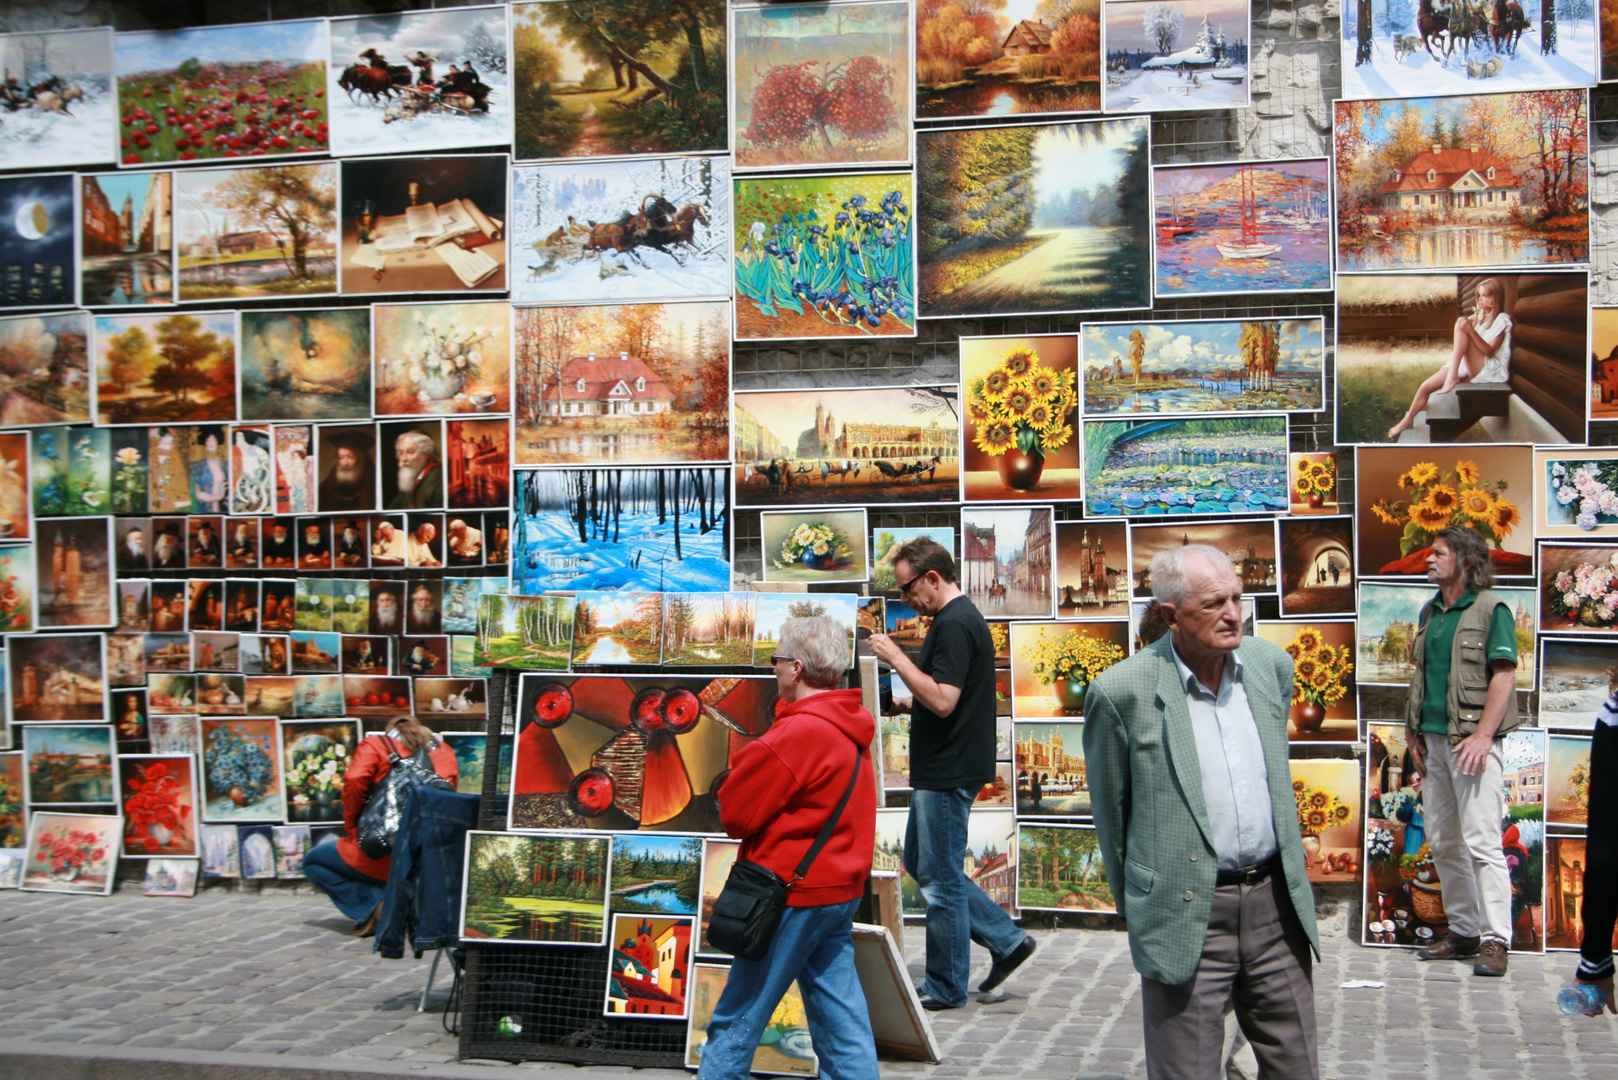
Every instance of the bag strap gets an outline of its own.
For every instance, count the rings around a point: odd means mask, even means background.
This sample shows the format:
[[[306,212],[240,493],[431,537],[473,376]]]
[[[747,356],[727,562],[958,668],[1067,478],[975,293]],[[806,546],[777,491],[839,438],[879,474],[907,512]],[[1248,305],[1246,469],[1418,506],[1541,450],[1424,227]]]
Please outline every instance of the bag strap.
[[[859,776],[863,758],[864,747],[860,745],[857,749],[855,768],[849,784],[833,813],[825,824],[814,842],[794,871],[793,881],[787,885],[789,889],[804,878],[813,862],[830,838],[832,833],[853,793]]]

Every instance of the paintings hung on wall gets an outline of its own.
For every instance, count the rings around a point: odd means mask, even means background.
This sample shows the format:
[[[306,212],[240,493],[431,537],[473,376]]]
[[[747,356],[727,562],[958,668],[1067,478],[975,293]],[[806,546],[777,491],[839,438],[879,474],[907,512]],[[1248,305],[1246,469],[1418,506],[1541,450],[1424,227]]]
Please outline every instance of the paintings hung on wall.
[[[844,628],[850,648],[850,667],[854,660],[854,647],[858,632],[859,619],[857,598],[851,593],[826,592],[807,596],[800,593],[769,592],[754,594],[754,612],[753,667],[773,668],[772,655],[776,652],[785,621],[793,618],[826,616]]]
[[[115,745],[111,728],[105,725],[79,725],[28,726],[22,729],[22,745],[27,771],[27,803],[30,808],[92,804],[114,805],[118,800],[118,779],[114,772]]]
[[[912,178],[910,173],[862,173],[803,176],[739,177],[735,182],[734,275],[737,340],[788,340],[870,336],[905,337],[916,335],[916,282]]]
[[[12,636],[4,653],[9,668],[5,684],[11,724],[79,721],[102,722],[109,720],[105,699],[105,634],[75,634],[40,636]]]
[[[507,223],[509,158],[503,154],[481,155],[426,155],[344,160],[340,166],[344,202],[340,211],[340,280],[343,293],[436,293],[497,292],[509,289]]]
[[[1150,572],[1151,561],[1157,554],[1191,543],[1208,544],[1224,551],[1241,580],[1244,595],[1274,593],[1277,588],[1276,523],[1273,519],[1214,521],[1207,524],[1159,525],[1134,524],[1130,529],[1131,560],[1130,565],[1134,597],[1148,598],[1154,595]]]
[[[1013,724],[1016,811],[1019,818],[1088,818],[1091,814],[1091,801],[1082,742],[1083,724],[1078,722],[1019,722]]]
[[[754,619],[755,594],[746,592],[664,594],[663,667],[728,665],[749,665],[753,663]]]
[[[1336,514],[1340,512],[1337,496],[1338,474],[1336,453],[1296,453],[1291,454],[1291,502],[1288,513],[1291,517],[1318,514]]]
[[[508,834],[476,832],[467,833],[466,875],[462,887],[460,940],[479,942],[494,940],[515,944],[602,944],[605,940],[612,837],[571,833]]]
[[[1440,275],[1340,275],[1338,282],[1338,312],[1336,441],[1343,445],[1405,441],[1443,443],[1470,441],[1557,443],[1585,443],[1590,374],[1585,332],[1588,282],[1584,271],[1547,272],[1532,274]],[[1434,393],[1424,404],[1416,398],[1419,387],[1453,361],[1459,318],[1469,319],[1480,336],[1495,347],[1468,385],[1451,394]],[[1494,307],[1482,298],[1486,292],[1494,297]]]
[[[964,499],[969,502],[1077,499],[1080,493],[1079,445],[1075,437],[1078,420],[1078,344],[1074,335],[1038,335],[1022,337],[964,337],[960,339],[961,371],[966,397],[963,430]]]
[[[955,553],[955,529],[951,526],[940,527],[874,527],[872,534],[872,591],[886,594],[889,599],[898,600],[895,564],[901,546],[914,539],[926,538],[940,545],[953,557]]]
[[[702,863],[703,838],[695,835],[625,834],[614,837],[612,855],[612,890],[610,903],[612,911],[691,916],[697,913]]]
[[[115,66],[120,114],[146,121],[142,129],[128,124],[120,139],[119,163],[126,166],[201,161],[248,154],[275,155],[328,152],[330,145],[326,92],[327,24],[323,18],[116,34]],[[262,94],[264,100],[287,99],[289,108],[276,108],[271,119],[258,127],[256,101]],[[160,123],[171,115],[181,123]]]
[[[1533,450],[1525,445],[1467,445],[1452,455],[1412,453],[1408,447],[1360,447],[1356,452],[1356,524],[1360,576],[1427,576],[1426,557],[1437,534],[1446,527],[1470,527],[1485,541],[1495,575],[1507,577],[1532,576],[1534,569],[1533,529],[1520,526],[1534,520]]]
[[[326,73],[333,154],[396,154],[506,143],[510,138],[513,104],[508,71],[506,7],[498,6],[386,14],[329,20],[330,50]]]
[[[1539,722],[1543,727],[1593,730],[1600,712],[1610,694],[1618,689],[1618,679],[1608,673],[1618,668],[1618,641],[1608,639],[1548,638],[1539,641]]]
[[[1571,633],[1604,634],[1618,630],[1618,614],[1609,603],[1618,574],[1618,549],[1600,545],[1585,546],[1556,542],[1544,542],[1539,545],[1540,573],[1540,629],[1546,633]]]
[[[750,1074],[766,1076],[819,1077],[818,1059],[814,1053],[801,990],[795,980],[790,983],[766,1024],[751,1058]],[[729,966],[696,963],[689,988],[690,1008],[684,1063],[688,1069],[699,1069],[708,1039],[708,1029],[728,980]]]
[[[525,166],[512,170],[513,250],[518,253],[518,267],[509,286],[513,303],[569,304],[729,297],[730,291],[731,178],[728,156],[657,158],[612,163],[573,162],[555,165]]]
[[[28,633],[40,625],[37,609],[37,585],[39,577],[35,563],[34,547],[24,544],[0,545],[0,633]]]
[[[1322,158],[1210,165],[1161,166],[1154,169],[1156,288],[1158,297],[1223,295],[1259,291],[1330,291],[1332,284],[1328,159]]]
[[[0,377],[8,391],[0,410],[0,424],[7,426],[90,422],[90,367],[89,358],[90,315],[82,312],[63,313],[0,318]]]
[[[1117,907],[1103,861],[1097,831],[1087,826],[1019,823],[1017,827],[1016,904],[1018,909],[1114,913]]]
[[[178,298],[181,302],[238,299],[273,299],[329,295],[337,292],[337,164],[329,163],[253,167],[181,172],[176,178],[174,229],[177,256]]]
[[[80,240],[81,303],[88,307],[110,306],[167,305],[174,303],[173,173],[168,171],[83,175],[80,195],[83,212]]]
[[[764,558],[761,580],[768,582],[836,583],[866,581],[869,577],[869,564],[864,541],[868,529],[866,511],[862,509],[763,512],[759,517]]]
[[[528,596],[487,593],[480,597],[472,659],[480,675],[488,674],[488,668],[503,667],[521,670],[568,671],[572,645],[574,605],[572,596]]]
[[[705,838],[703,842],[702,881],[702,894],[699,918],[699,935],[696,951],[699,957],[729,957],[729,953],[713,945],[708,939],[708,930],[715,904],[739,853],[741,842],[729,839]]]
[[[576,0],[549,0],[513,5],[511,12],[516,104],[514,151],[517,160],[720,152],[726,150],[726,7],[717,0],[706,0],[673,8],[649,8],[633,0],[611,0],[607,3]]]
[[[730,323],[728,304],[716,301],[580,307],[517,308],[514,313],[517,464],[586,464],[609,460],[627,463],[725,460],[728,447],[729,413]]]
[[[1053,6],[1038,0],[1015,0],[999,8],[974,13],[937,0],[917,4],[917,74],[916,117],[927,120],[1005,115],[1032,115],[1097,111],[1100,107],[1100,1],[1085,0]]]
[[[1582,944],[1584,924],[1582,914],[1585,891],[1585,873],[1589,866],[1587,839],[1582,835],[1551,835],[1546,838],[1546,872],[1545,941],[1546,951],[1578,951]],[[1614,944],[1618,946],[1618,933],[1614,934]]]
[[[1612,486],[1618,481],[1618,451],[1600,447],[1580,447],[1564,449],[1534,450],[1534,496],[1538,508],[1533,530],[1539,538],[1580,538],[1603,539],[1613,533],[1618,525],[1618,496]]]
[[[1359,642],[1354,621],[1311,620],[1303,622],[1259,622],[1256,635],[1286,651],[1293,658],[1294,680],[1287,730],[1288,740],[1295,743],[1354,743],[1359,739],[1358,700],[1354,675]]]
[[[1128,616],[1130,591],[1129,528],[1124,521],[1073,521],[1056,523],[1056,568],[1057,614],[1059,618],[1124,618]]]
[[[1360,763],[1356,760],[1311,758],[1290,760],[1297,821],[1304,849],[1306,878],[1312,882],[1353,882],[1360,870],[1362,825],[1361,814],[1363,786]]]
[[[32,428],[30,479],[35,517],[78,517],[105,514],[112,498],[108,460],[110,456],[110,431],[88,427],[53,427]]]
[[[1355,614],[1355,592],[1353,518],[1344,515],[1299,520],[1291,516],[1278,519],[1279,533],[1281,612],[1283,618],[1317,617]]]
[[[194,758],[190,755],[151,755],[120,755],[118,759],[119,793],[123,820],[123,840],[121,855],[126,858],[195,857],[200,853],[198,837],[197,789]]]
[[[36,551],[50,551],[49,564],[37,566],[37,624],[39,628],[108,627],[116,625],[112,592],[114,566],[111,551],[111,518],[45,519],[37,523]],[[21,623],[20,593],[17,606],[13,610]],[[0,592],[0,612],[4,606],[4,595]],[[23,561],[19,555],[16,560],[19,570]],[[0,579],[5,576],[0,565]]]
[[[1248,415],[1223,418],[1151,420],[1083,420],[1086,515],[1098,516],[1173,513],[1237,514],[1258,512],[1283,513],[1289,505],[1289,474],[1288,420],[1285,415]]]
[[[609,468],[517,471],[515,477],[512,567],[512,593],[530,595],[556,589],[624,588],[645,591],[727,591],[730,586],[730,513],[727,470],[723,467],[652,469]]]
[[[924,317],[1082,312],[1150,307],[1152,297],[1150,135],[1145,116],[1058,124],[931,130],[917,134],[917,198],[918,308]]]
[[[78,289],[74,227],[78,209],[76,198],[77,178],[70,173],[0,177],[0,275],[0,309],[70,307],[75,304]]]
[[[875,0],[825,5],[747,6],[731,8],[731,142],[738,170],[813,167],[824,165],[907,165],[910,160],[908,105],[912,91],[911,9],[909,3]]]
[[[1019,621],[1011,623],[1011,644],[1012,714],[1018,718],[1076,718],[1082,715],[1086,690],[1095,677],[1127,656],[1129,643],[1128,622],[1121,620],[1070,622]]]
[[[283,778],[288,820],[293,823],[325,823],[342,821],[344,812],[342,801],[343,780],[362,736],[361,723],[350,720],[290,721],[282,720],[279,731],[284,772]]]
[[[690,974],[694,918],[666,918],[635,914],[613,914],[610,935],[611,956],[603,1015],[642,1019],[683,1019],[687,1017],[688,981]]]
[[[1339,271],[1465,269],[1491,267],[1529,267],[1584,263],[1589,259],[1590,232],[1587,181],[1588,130],[1587,91],[1583,89],[1336,102],[1334,124],[1338,266]]]
[[[381,417],[424,415],[471,415],[509,412],[512,366],[510,308],[503,300],[446,304],[374,305],[373,312],[375,415]]]
[[[1245,0],[1108,0],[1101,5],[1107,68],[1102,94],[1104,112],[1163,112],[1247,107],[1251,102],[1248,31],[1251,24],[1251,4]]]
[[[112,160],[118,138],[116,93],[113,80],[113,33],[109,27],[78,30],[58,30],[0,35],[0,69],[15,75],[19,79],[17,107],[8,114],[8,122],[0,133],[0,158],[19,168],[37,169],[92,164]]]
[[[287,310],[245,310],[240,313],[240,419],[254,421],[366,419],[371,413],[371,313],[365,308],[301,309]]]
[[[21,886],[22,890],[106,896],[111,892],[119,844],[121,823],[119,817],[42,811],[32,814],[27,854]]]
[[[204,790],[203,819],[213,823],[285,820],[286,806],[281,747],[275,719],[234,717],[226,719],[200,719],[201,755]]]
[[[1052,618],[1054,604],[1052,586],[1053,512],[1050,506],[1006,508],[965,507],[961,517],[962,556],[958,561],[961,589],[986,616]]]
[[[1018,857],[1016,842],[1017,826],[1012,809],[980,809],[971,814],[966,835],[966,856],[975,868],[967,875],[993,902],[1015,918]],[[899,878],[902,910],[906,919],[918,919],[926,915],[926,902],[917,883],[903,868],[902,863],[907,811],[898,809],[878,809],[873,872],[896,874]]]
[[[1258,410],[1319,411],[1324,403],[1324,319],[1247,320],[1243,319],[1131,323],[1099,322],[1086,324],[1082,338],[1083,404],[1087,416],[1232,412]]]
[[[1417,669],[1407,653],[1419,623],[1421,607],[1437,594],[1433,586],[1361,582],[1358,609],[1360,649],[1356,680],[1362,684],[1408,687]],[[1535,588],[1497,587],[1496,591],[1513,612],[1518,648],[1515,685],[1526,692],[1534,687],[1533,659],[1537,606]]]
[[[1554,827],[1583,830],[1588,826],[1591,783],[1591,737],[1586,735],[1567,735],[1549,734],[1548,739],[1548,754],[1544,795],[1548,824]]]
[[[596,666],[611,664],[657,666],[661,661],[664,593],[615,591],[581,591],[575,594],[574,631],[572,662],[574,666]]]
[[[98,424],[110,425],[193,423],[229,421],[236,419],[236,312],[231,311],[141,315],[104,315],[96,317],[97,391]]]
[[[25,808],[25,755],[20,752],[0,754],[0,850],[14,850],[26,847],[28,818]]]
[[[157,858],[147,861],[143,882],[143,895],[161,897],[167,896],[189,898],[195,895],[200,865],[200,859]]]
[[[959,392],[955,385],[817,390],[745,391],[734,393],[734,472],[738,506],[767,506],[891,502],[904,503],[953,502],[959,498],[961,466]]]

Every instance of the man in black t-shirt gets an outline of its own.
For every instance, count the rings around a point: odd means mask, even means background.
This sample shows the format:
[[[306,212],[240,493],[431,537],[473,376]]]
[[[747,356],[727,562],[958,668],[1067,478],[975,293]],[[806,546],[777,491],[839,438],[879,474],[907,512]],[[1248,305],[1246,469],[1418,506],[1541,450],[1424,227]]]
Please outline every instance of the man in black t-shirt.
[[[933,617],[917,665],[884,633],[869,639],[873,655],[892,666],[913,693],[910,730],[911,804],[904,850],[905,870],[917,881],[926,902],[926,978],[921,988],[923,1005],[930,1010],[957,1008],[966,1003],[972,940],[989,948],[993,965],[978,989],[985,994],[999,985],[1034,952],[1034,941],[964,873],[969,813],[980,789],[994,778],[995,711],[994,646],[986,621],[956,583],[955,562],[947,550],[929,538],[917,538],[902,545],[893,562],[899,597],[921,615]]]

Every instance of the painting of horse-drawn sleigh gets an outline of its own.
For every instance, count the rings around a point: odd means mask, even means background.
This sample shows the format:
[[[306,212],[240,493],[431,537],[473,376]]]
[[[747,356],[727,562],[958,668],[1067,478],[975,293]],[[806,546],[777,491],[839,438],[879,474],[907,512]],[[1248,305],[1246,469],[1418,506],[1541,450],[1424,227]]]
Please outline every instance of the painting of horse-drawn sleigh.
[[[1350,0],[1343,4],[1342,33],[1343,97],[1403,97],[1502,90],[1553,89],[1596,83],[1597,37],[1593,2],[1542,0]]]
[[[726,297],[730,287],[728,240],[731,211],[729,161],[722,157],[695,157],[595,164],[572,161],[565,164],[527,166],[514,169],[512,301],[575,304],[599,301]]]
[[[112,87],[113,42],[110,28],[0,35],[0,150],[8,168],[32,169],[105,162],[117,137],[116,101]]]
[[[958,502],[961,477],[959,395],[956,385],[877,388],[735,392],[732,444],[737,506]]]
[[[505,8],[496,6],[448,9],[332,20],[327,98],[330,102],[332,147],[335,154],[400,152],[498,144],[508,141],[512,116]]]

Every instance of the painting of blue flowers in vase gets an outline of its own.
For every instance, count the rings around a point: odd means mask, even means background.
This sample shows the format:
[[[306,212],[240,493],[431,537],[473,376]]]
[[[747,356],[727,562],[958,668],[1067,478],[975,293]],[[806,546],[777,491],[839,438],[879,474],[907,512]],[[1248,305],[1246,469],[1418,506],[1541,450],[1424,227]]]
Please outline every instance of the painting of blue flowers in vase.
[[[1288,506],[1288,427],[1285,415],[1178,420],[1084,421],[1085,514],[1093,516],[1126,515],[1284,513]]]
[[[213,822],[284,821],[285,811],[280,742],[275,719],[262,718],[205,720],[200,721],[203,752],[202,758],[204,787],[203,821]]]

